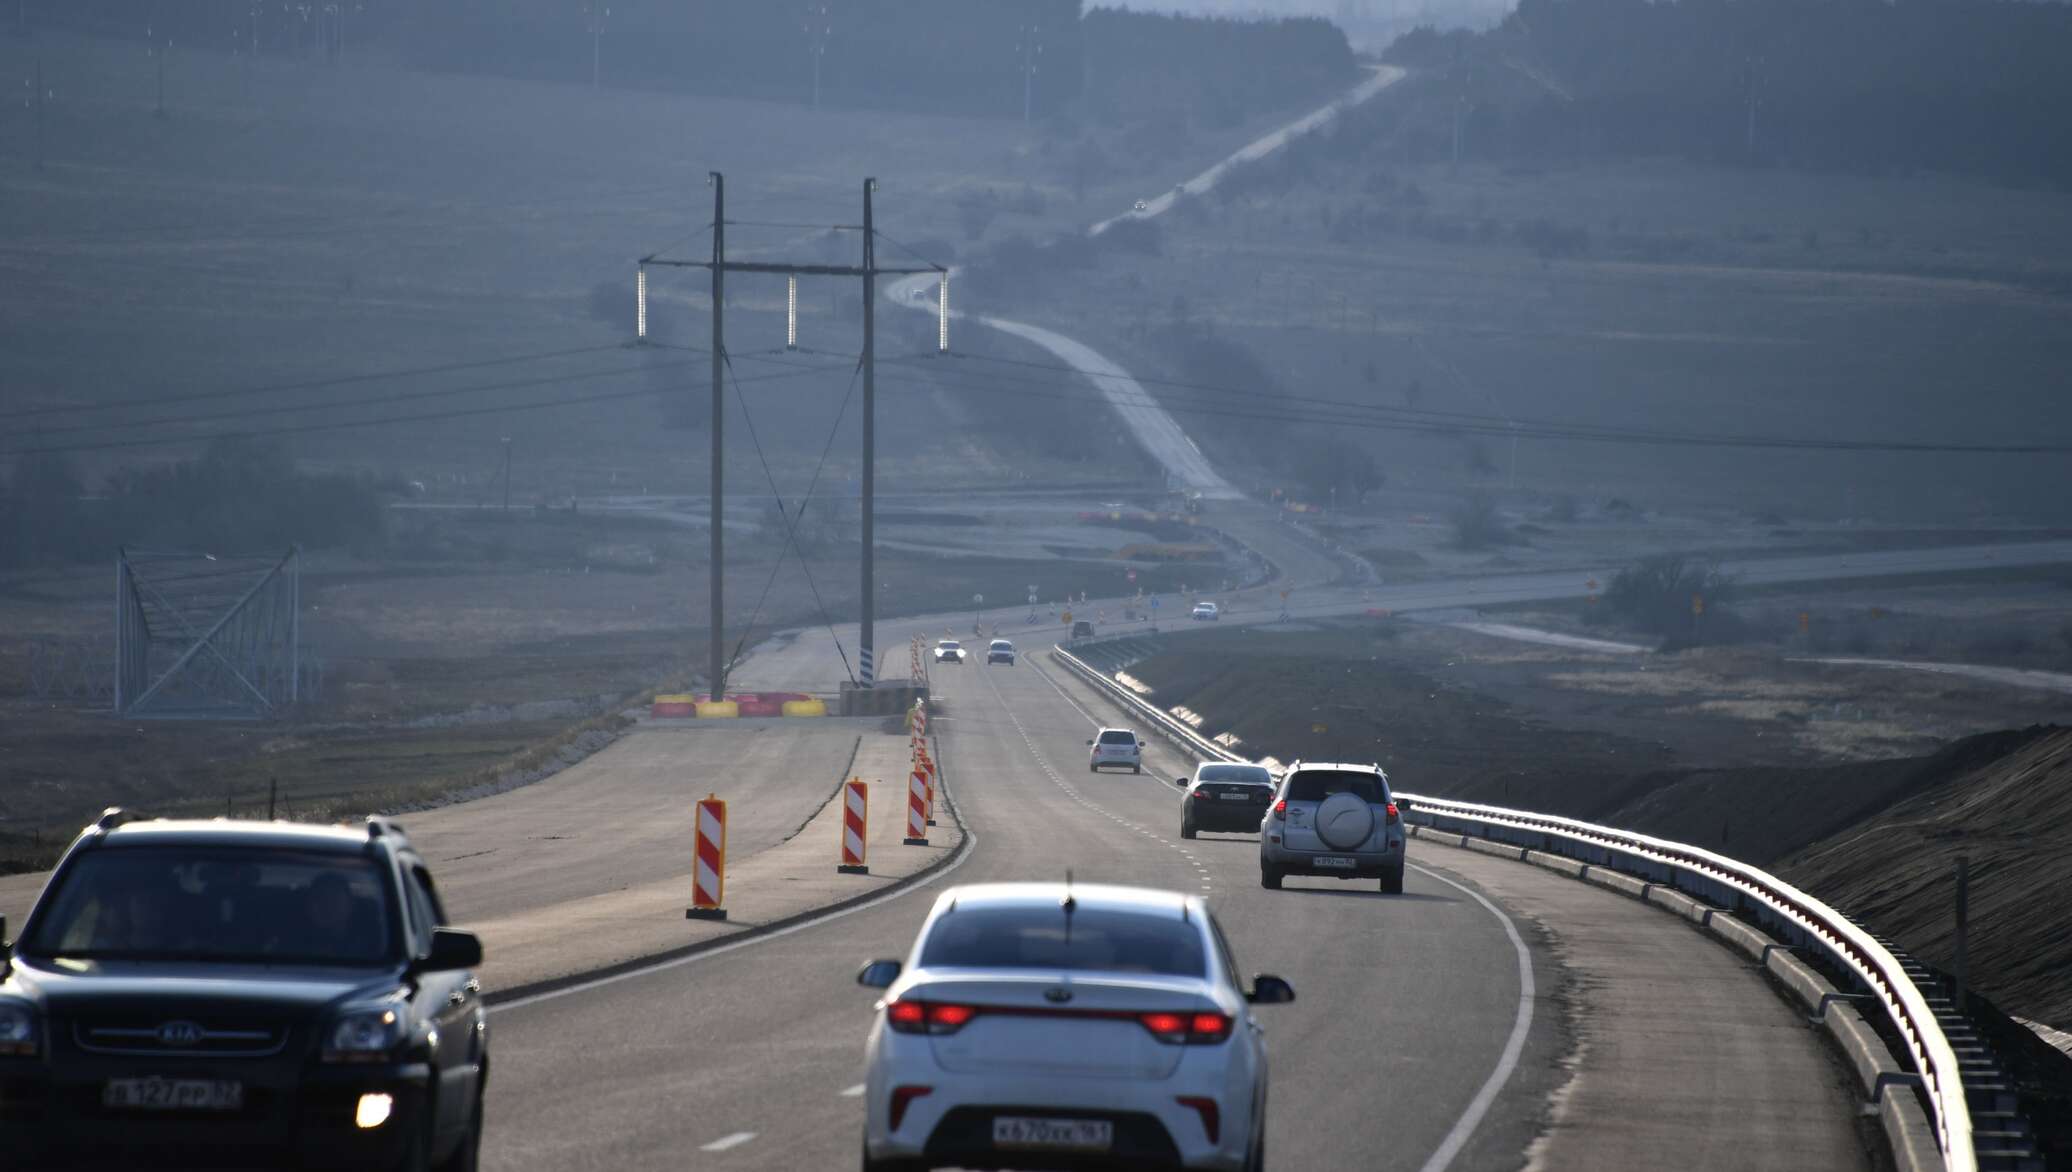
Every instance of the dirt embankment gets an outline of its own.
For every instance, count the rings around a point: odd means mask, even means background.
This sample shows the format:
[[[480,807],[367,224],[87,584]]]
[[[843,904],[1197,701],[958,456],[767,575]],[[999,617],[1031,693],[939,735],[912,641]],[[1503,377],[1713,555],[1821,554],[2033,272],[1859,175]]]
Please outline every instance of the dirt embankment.
[[[1930,782],[1900,801],[1791,857],[1780,868],[1785,876],[1847,910],[1860,921],[1896,940],[1922,960],[1947,970],[1954,961],[1954,868],[1957,857],[1968,856],[1970,879],[1968,957],[1972,982],[1979,992],[2008,1012],[2056,1024],[2072,1022],[2072,929],[2067,926],[2064,900],[2072,882],[2072,728],[2042,727],[1968,739],[1937,758]]]

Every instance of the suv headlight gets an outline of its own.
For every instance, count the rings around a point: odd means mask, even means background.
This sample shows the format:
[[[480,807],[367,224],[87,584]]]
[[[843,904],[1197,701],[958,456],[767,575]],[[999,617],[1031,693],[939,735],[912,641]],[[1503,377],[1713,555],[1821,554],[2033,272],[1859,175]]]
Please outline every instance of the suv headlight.
[[[40,1052],[40,1021],[36,1010],[28,1003],[10,999],[0,1000],[0,1056],[20,1056],[33,1057]]]
[[[402,1016],[392,1004],[349,1006],[333,1018],[325,1033],[322,1057],[326,1062],[376,1062],[385,1060],[404,1042],[405,1026]]]

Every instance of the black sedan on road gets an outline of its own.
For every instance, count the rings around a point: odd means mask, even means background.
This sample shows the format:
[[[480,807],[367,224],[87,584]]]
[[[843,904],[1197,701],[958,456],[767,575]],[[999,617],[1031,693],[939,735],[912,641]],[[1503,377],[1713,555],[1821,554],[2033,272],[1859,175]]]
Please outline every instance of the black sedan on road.
[[[1192,839],[1201,831],[1257,832],[1273,798],[1274,782],[1269,770],[1260,765],[1228,763],[1206,763],[1197,767],[1194,776],[1177,778],[1175,784],[1186,789],[1182,800],[1181,837]]]
[[[112,810],[77,840],[58,866],[14,944],[0,953],[0,1160],[8,1168],[273,1167],[473,1172],[478,1163],[489,1033],[474,969],[482,960],[474,935],[449,929],[425,864],[394,824],[375,818],[364,829],[231,821],[138,821]]]

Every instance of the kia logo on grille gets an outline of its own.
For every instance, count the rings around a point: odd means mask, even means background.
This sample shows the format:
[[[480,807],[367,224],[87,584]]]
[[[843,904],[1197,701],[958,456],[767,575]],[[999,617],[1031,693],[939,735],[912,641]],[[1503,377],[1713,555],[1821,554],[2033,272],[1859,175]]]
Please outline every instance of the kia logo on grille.
[[[200,1042],[203,1037],[203,1028],[196,1023],[185,1021],[171,1021],[162,1024],[157,1028],[156,1037],[159,1044],[167,1046],[190,1046]]]
[[[1047,1001],[1060,1004],[1071,1001],[1073,994],[1069,988],[1061,987],[1053,987],[1045,990],[1043,995]]]

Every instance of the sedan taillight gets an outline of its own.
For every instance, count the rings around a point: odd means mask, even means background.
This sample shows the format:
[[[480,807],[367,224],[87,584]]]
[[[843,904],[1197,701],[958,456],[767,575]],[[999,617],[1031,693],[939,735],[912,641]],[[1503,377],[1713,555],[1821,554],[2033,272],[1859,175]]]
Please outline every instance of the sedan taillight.
[[[1232,1017],[1218,1012],[1179,1013],[1175,1012],[1154,1012],[1140,1015],[1139,1020],[1156,1039],[1169,1044],[1216,1044],[1228,1039],[1233,1023]]]
[[[970,1006],[946,1003],[936,1003],[913,1000],[894,1001],[886,1006],[886,1022],[896,1033],[944,1035],[954,1033],[976,1016],[977,1010]]]

